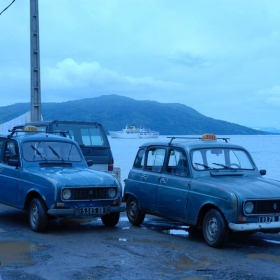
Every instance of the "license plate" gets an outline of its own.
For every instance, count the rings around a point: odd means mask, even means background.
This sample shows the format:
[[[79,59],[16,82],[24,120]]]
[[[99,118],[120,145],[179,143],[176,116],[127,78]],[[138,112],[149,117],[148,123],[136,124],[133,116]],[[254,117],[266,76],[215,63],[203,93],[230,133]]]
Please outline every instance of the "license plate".
[[[100,214],[105,214],[106,212],[106,208],[102,207],[84,207],[80,208],[80,211],[81,215],[85,215]]]
[[[260,216],[259,218],[259,222],[262,223],[277,222],[279,221],[279,217],[277,216]]]

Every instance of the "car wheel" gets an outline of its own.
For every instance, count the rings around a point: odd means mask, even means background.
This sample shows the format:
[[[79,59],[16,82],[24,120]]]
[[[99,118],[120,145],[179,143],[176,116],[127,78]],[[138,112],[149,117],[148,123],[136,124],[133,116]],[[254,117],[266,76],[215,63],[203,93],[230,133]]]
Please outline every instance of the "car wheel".
[[[31,201],[29,209],[29,223],[32,230],[36,232],[42,232],[46,230],[48,224],[48,220],[47,209],[45,203],[39,198],[35,198]]]
[[[228,229],[224,218],[221,214],[220,212],[215,209],[210,209],[206,214],[203,221],[203,235],[206,242],[209,246],[218,248],[223,246],[226,242],[228,237]]]
[[[145,215],[138,207],[138,203],[135,197],[131,196],[128,197],[126,204],[126,208],[127,216],[130,222],[134,225],[139,225],[144,221]]]
[[[119,212],[115,212],[113,213],[112,213],[102,216],[101,219],[103,223],[106,227],[112,227],[116,226],[119,220],[120,214]]]

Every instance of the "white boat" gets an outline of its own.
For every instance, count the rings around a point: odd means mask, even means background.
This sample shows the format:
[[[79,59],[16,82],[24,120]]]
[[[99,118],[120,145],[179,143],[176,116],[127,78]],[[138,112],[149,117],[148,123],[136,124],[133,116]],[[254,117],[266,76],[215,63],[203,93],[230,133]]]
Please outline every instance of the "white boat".
[[[159,132],[144,128],[137,128],[133,125],[129,128],[127,127],[119,131],[109,131],[111,138],[121,138],[130,139],[149,138],[158,138],[159,134]]]

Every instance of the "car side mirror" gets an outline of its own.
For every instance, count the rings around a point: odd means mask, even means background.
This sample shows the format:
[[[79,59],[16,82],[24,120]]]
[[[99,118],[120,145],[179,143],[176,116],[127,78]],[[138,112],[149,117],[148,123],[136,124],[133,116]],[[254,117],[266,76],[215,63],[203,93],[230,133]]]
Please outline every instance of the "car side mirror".
[[[93,160],[87,160],[87,164],[89,168],[90,167],[93,165]]]
[[[260,175],[263,175],[261,176],[266,175],[266,170],[265,169],[261,169],[260,171]]]
[[[11,166],[18,167],[19,165],[19,160],[17,159],[9,159],[8,161],[8,165]]]

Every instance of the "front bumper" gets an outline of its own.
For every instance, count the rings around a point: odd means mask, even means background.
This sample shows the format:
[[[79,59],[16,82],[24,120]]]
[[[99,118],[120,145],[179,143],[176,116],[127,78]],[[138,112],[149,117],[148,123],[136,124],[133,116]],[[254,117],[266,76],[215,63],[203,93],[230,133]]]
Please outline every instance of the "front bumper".
[[[239,224],[229,223],[229,227],[233,232],[252,231],[272,231],[279,230],[280,233],[280,222],[268,222],[266,223],[249,223]]]
[[[124,212],[125,210],[125,205],[123,204],[119,206],[113,206],[105,207],[106,209],[106,213],[104,214],[97,214],[85,215],[81,215],[80,210],[79,208],[66,208],[68,209],[62,208],[52,208],[47,211],[48,215],[56,217],[69,216],[90,216],[99,217],[108,214],[118,212]]]

